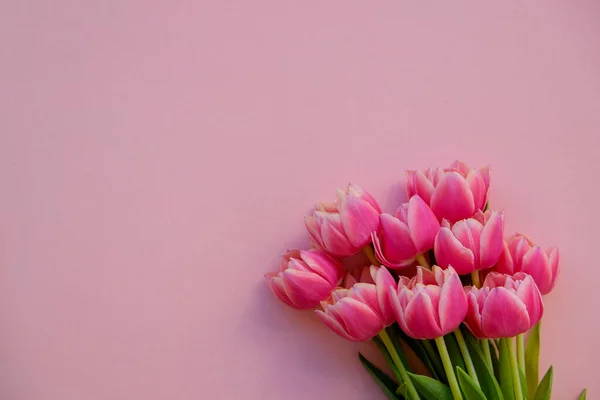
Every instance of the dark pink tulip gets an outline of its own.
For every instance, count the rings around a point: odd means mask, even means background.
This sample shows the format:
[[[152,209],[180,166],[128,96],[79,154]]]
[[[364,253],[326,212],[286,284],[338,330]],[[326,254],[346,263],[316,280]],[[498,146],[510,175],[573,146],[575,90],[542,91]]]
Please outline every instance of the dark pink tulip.
[[[322,303],[323,311],[317,310],[318,317],[331,329],[340,336],[352,341],[365,341],[374,337],[383,329],[393,323],[394,319],[388,295],[389,287],[395,288],[396,283],[388,270],[384,267],[371,266],[370,270],[373,283],[355,283],[350,289],[340,288],[333,291],[330,298]]]
[[[435,237],[441,227],[436,217],[428,206],[420,197],[416,195],[410,198],[409,202],[401,205],[394,216],[387,214],[380,214],[380,231],[372,233],[372,240],[377,258],[382,264],[392,268],[402,268],[414,263],[416,256],[433,248]]]
[[[503,213],[489,210],[484,213],[480,211],[472,218],[461,220],[451,226],[445,219],[435,241],[434,251],[437,264],[444,268],[450,265],[461,275],[468,274],[475,270],[491,268],[499,260],[503,247],[504,218]]]
[[[391,304],[397,321],[404,332],[411,337],[417,339],[433,339],[454,331],[464,319],[467,312],[467,299],[459,276],[451,266],[444,270],[437,266],[433,266],[433,272],[421,267],[417,267],[417,275],[410,280],[401,276],[397,291],[392,288],[389,292]]]
[[[286,304],[296,309],[311,309],[317,306],[321,301],[326,300],[341,280],[343,269],[340,262],[321,250],[313,249],[311,250],[290,250],[281,259],[280,271],[276,273],[269,273],[265,275],[268,284],[275,295]]]
[[[424,201],[428,204],[439,219],[446,219],[453,222],[472,217],[477,210],[483,210],[486,204],[490,183],[490,167],[475,169],[469,167],[461,161],[456,161],[448,168],[438,168],[421,171],[412,170],[406,171],[406,187],[407,195],[411,197],[416,194],[422,197]]]
[[[476,337],[483,338],[499,338],[512,337],[526,332],[539,322],[543,314],[543,304],[540,291],[531,276],[520,272],[513,276],[492,272],[486,278],[481,288],[470,287],[464,288],[467,293],[469,307],[465,322]]]
[[[540,291],[543,295],[547,294],[554,288],[559,272],[559,252],[557,247],[551,247],[544,251],[541,247],[536,245],[527,237],[521,234],[515,234],[506,241],[503,248],[503,252],[499,260],[494,269],[498,272],[512,275],[517,272],[523,272],[532,276]]]
[[[337,199],[335,203],[319,203],[310,216],[305,218],[305,224],[314,245],[334,255],[341,256],[349,256],[355,254],[371,241],[371,232],[377,230],[379,223],[379,216],[381,210],[377,202],[370,194],[358,187],[350,184],[345,191],[337,190]]]

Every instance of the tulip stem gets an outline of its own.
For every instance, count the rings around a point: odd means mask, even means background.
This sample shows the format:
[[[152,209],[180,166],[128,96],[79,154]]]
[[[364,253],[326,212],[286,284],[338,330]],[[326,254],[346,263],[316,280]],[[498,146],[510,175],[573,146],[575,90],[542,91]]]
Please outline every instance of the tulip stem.
[[[410,399],[419,400],[420,398],[417,391],[408,375],[404,365],[401,360],[399,355],[386,329],[382,329],[378,335],[384,344],[397,368],[399,373],[403,380],[407,385],[407,389],[410,395]]]
[[[482,348],[483,348],[484,359],[491,373],[493,373],[494,372],[493,363],[490,350],[490,346],[489,339],[481,339]]]
[[[467,371],[475,383],[479,386],[479,382],[478,380],[476,371],[468,349],[463,335],[459,326],[454,332],[462,355],[466,365]]]
[[[519,367],[517,359],[517,354],[515,346],[515,340],[507,339],[507,343],[509,348],[510,363],[512,371],[512,376],[514,392],[516,400],[523,400],[523,395],[521,385],[521,379],[519,371]]]
[[[453,397],[454,400],[463,400],[461,392],[452,364],[443,336],[442,336],[435,339],[436,345],[437,345],[448,380]]]
[[[362,249],[365,254],[372,265],[376,266],[380,266],[381,264],[376,258],[373,249],[371,245],[370,244],[365,246]]]
[[[517,348],[518,365],[525,376],[526,371],[525,360],[525,341],[524,334],[520,334],[516,336]]]
[[[481,287],[479,272],[478,270],[475,270],[471,272],[472,284],[474,287],[479,288]]]
[[[420,265],[430,270],[431,269],[429,264],[423,254],[424,253],[421,253],[416,256],[416,259],[419,264]]]

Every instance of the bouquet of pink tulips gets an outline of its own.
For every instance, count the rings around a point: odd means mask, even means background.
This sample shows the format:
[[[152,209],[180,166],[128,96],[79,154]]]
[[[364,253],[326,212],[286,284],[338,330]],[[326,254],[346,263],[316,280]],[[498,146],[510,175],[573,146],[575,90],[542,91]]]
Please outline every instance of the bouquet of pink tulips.
[[[282,258],[280,271],[265,275],[274,294],[288,306],[298,309],[315,309],[320,320],[335,333],[350,341],[374,341],[389,365],[390,375],[384,372],[359,353],[360,361],[388,399],[459,400],[542,400],[551,398],[552,366],[539,381],[538,366],[540,323],[544,309],[542,296],[553,290],[558,274],[559,252],[554,246],[544,250],[524,235],[518,234],[505,238],[503,212],[491,209],[488,200],[490,168],[473,169],[458,160],[449,167],[406,172],[407,203],[400,205],[394,215],[383,213],[378,203],[369,193],[354,185],[338,191],[335,203],[320,203],[305,221],[313,249],[289,250]],[[362,251],[366,255],[363,267],[347,268],[344,260]],[[585,389],[578,398],[586,399]]]

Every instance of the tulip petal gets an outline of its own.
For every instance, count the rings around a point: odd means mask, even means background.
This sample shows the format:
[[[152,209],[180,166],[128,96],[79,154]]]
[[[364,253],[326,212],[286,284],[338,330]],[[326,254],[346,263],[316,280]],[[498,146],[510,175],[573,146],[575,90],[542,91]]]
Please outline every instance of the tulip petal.
[[[491,169],[488,165],[479,169],[479,173],[480,173],[484,182],[485,187],[486,191],[486,198],[489,191],[489,189],[491,182]]]
[[[376,285],[367,283],[356,283],[349,291],[347,297],[352,298],[360,302],[365,304],[371,308],[375,313],[379,315],[381,314],[378,300],[377,291]]]
[[[471,250],[464,247],[448,228],[441,228],[436,237],[434,244],[434,252],[437,264],[442,267],[445,268],[451,264],[458,274],[462,275],[471,273],[474,269],[474,256]]]
[[[443,335],[439,325],[436,321],[435,314],[438,310],[434,310],[432,302],[426,291],[423,290],[416,293],[406,307],[404,317],[409,328],[413,338],[418,339],[433,339]]]
[[[467,295],[468,306],[468,310],[464,321],[467,326],[476,337],[481,338],[485,338],[485,335],[482,329],[481,322],[481,315],[480,311],[481,305],[478,303],[477,296],[478,291],[477,288],[472,288]]]
[[[323,248],[324,246],[321,237],[320,225],[316,223],[314,216],[306,216],[305,219],[305,225],[311,239],[318,247]]]
[[[479,260],[479,269],[486,269],[491,267],[497,263],[503,250],[504,240],[503,241],[504,223],[503,213],[493,212],[481,231],[479,246],[480,255]]]
[[[555,247],[551,247],[547,252],[552,277],[550,287],[550,291],[554,287],[559,274],[559,250]]]
[[[345,339],[352,341],[358,341],[352,337],[346,332],[344,328],[336,319],[324,312],[320,310],[316,310],[317,315],[322,322],[337,334]]]
[[[459,160],[455,160],[450,166],[449,169],[454,170],[456,170],[466,177],[471,170],[472,172],[472,169],[465,163]]]
[[[347,188],[347,193],[352,196],[354,196],[368,203],[376,210],[378,214],[381,214],[381,209],[378,203],[374,197],[369,193],[365,191],[361,188],[357,186],[350,183]]]
[[[311,272],[301,271],[291,269],[287,269],[281,273],[285,291],[292,302],[300,308],[312,308],[316,306],[323,300],[329,297],[332,289],[331,285],[324,279],[316,274]]]
[[[475,208],[473,194],[470,189],[466,180],[457,172],[447,172],[436,187],[430,202],[431,207],[436,216],[440,219],[445,218],[452,222],[471,217],[475,213]]]
[[[440,228],[440,224],[436,216],[426,203],[417,194],[416,196],[411,197],[408,204],[408,209],[407,222],[411,238],[417,252],[420,253],[427,251],[433,248],[435,237]]]
[[[485,336],[491,338],[497,338],[512,337],[525,332],[530,328],[530,321],[525,304],[518,298],[516,294],[503,287],[496,287],[490,291],[485,301],[482,313],[482,325]]]
[[[542,317],[544,309],[541,294],[531,275],[526,275],[516,290],[516,294],[523,302],[526,306],[530,321],[530,328],[534,326]]]
[[[507,274],[511,275],[514,274],[514,265],[511,254],[509,250],[507,242],[503,242],[502,249],[500,256],[494,268],[494,270],[500,273]]]
[[[354,196],[347,195],[344,196],[340,206],[340,213],[343,229],[351,244],[356,248],[360,248],[369,243],[372,232],[377,230],[379,225],[379,212],[368,203]]]
[[[406,299],[406,295],[408,294],[412,295],[412,292],[405,287],[400,287],[397,292],[392,288],[389,289],[388,292],[391,308],[396,320],[400,326],[402,330],[409,336],[414,337],[412,333],[407,325],[404,312],[405,306],[402,305],[400,301],[400,296]]]
[[[272,277],[266,276],[268,285],[272,291],[275,295],[277,297],[283,302],[287,305],[294,308],[299,308],[293,303],[292,303],[287,294],[283,285],[282,279],[279,277]]]
[[[338,214],[327,214],[322,223],[321,228],[322,241],[326,250],[338,256],[349,256],[357,253],[359,249],[355,247],[350,243],[343,230],[340,215]]]
[[[467,313],[468,305],[466,296],[458,274],[453,274],[446,276],[445,281],[441,288],[440,295],[439,306],[438,310],[441,330],[443,335],[451,332],[457,328],[464,319]]]
[[[380,236],[382,247],[382,251],[386,259],[394,263],[401,263],[411,259],[416,256],[417,251],[412,241],[408,226],[389,214],[380,214],[381,227]]]
[[[475,209],[482,209],[485,205],[487,190],[483,179],[479,172],[479,171],[472,169],[466,176],[466,180],[470,189],[473,194]]]
[[[368,306],[352,298],[345,298],[336,303],[336,304],[340,317],[344,322],[349,335],[361,341],[368,340],[378,334],[384,327],[380,317]]]
[[[517,234],[511,237],[508,242],[513,262],[515,265],[515,270],[520,270],[525,254],[529,251],[532,246],[532,244],[529,239],[521,235]]]
[[[540,291],[544,294],[549,293],[552,288],[551,286],[552,282],[552,272],[550,268],[548,257],[544,251],[538,246],[533,246],[525,255],[522,260],[521,271],[532,276]]]
[[[388,293],[391,287],[393,290],[397,290],[397,285],[394,279],[388,270],[384,267],[371,267],[371,269],[377,268],[374,278],[377,292],[377,299],[379,304],[379,308],[383,317],[385,326],[392,324],[394,316],[391,307]]]
[[[317,250],[302,250],[300,253],[300,257],[307,265],[310,269],[322,277],[333,286],[336,286],[339,282],[343,268],[340,262],[327,255],[325,252]]]
[[[407,197],[409,198],[415,195],[418,195],[429,205],[431,197],[434,192],[434,184],[420,171],[408,170],[410,171],[406,171],[406,189]]]

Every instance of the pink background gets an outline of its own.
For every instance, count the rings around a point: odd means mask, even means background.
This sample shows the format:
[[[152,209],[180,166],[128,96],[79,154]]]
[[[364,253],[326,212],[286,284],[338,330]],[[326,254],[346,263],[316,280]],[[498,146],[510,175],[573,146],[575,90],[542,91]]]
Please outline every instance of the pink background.
[[[600,395],[597,365],[600,292],[597,285],[598,213],[600,158],[600,3],[593,1],[498,2],[360,1],[75,1],[19,1],[0,3],[0,272],[0,396],[3,400],[256,399],[347,399],[383,398],[355,359],[359,346],[346,343],[315,321],[311,313],[296,313],[274,300],[261,276],[275,267],[284,247],[307,245],[302,218],[316,201],[334,198],[334,189],[352,181],[370,190],[389,211],[399,203],[404,169],[447,164],[458,157],[473,165],[493,165],[493,205],[506,210],[509,231],[525,231],[542,245],[558,244],[562,252],[562,277],[555,291],[547,297],[541,364],[555,364],[555,399],[573,399],[586,384],[593,400]]]

